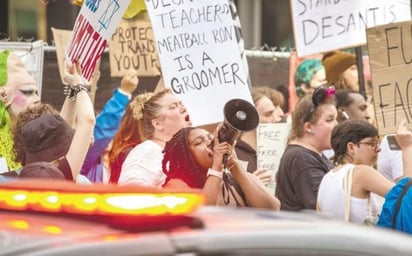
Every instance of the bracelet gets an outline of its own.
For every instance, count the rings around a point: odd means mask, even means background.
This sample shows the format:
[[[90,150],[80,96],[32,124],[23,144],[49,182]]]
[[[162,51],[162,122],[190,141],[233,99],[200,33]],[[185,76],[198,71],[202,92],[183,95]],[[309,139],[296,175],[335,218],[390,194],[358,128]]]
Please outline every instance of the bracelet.
[[[209,168],[207,172],[207,177],[212,176],[214,176],[220,179],[223,179],[223,172],[221,171],[217,171],[210,168]]]
[[[227,169],[230,170],[235,166],[235,165],[239,163],[239,160],[237,160]]]
[[[87,85],[77,84],[79,85],[71,86],[67,86],[69,85],[64,86],[64,89],[63,94],[69,98],[71,100],[75,100],[77,95],[80,91],[85,91],[88,93],[90,93],[90,89],[91,87]]]

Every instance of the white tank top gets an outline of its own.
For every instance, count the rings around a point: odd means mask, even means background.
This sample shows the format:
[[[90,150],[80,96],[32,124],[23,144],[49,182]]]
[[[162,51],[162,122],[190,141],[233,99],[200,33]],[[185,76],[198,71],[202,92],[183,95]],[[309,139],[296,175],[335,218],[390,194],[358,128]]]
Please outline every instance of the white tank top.
[[[344,178],[349,170],[353,168],[354,164],[346,164],[337,171],[333,169],[324,176],[320,184],[317,199],[319,210],[323,213],[337,219],[344,220],[345,198],[345,192],[343,186]],[[351,196],[351,201],[350,222],[361,224],[368,216],[368,198],[359,198]],[[376,218],[377,207],[376,203],[371,196],[372,210],[372,216]]]

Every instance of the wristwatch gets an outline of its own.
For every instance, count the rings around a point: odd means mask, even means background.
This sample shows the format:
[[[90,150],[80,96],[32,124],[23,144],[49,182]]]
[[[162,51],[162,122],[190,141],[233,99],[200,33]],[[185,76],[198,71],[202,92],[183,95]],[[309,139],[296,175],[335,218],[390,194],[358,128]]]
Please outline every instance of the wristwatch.
[[[214,170],[210,168],[209,168],[207,172],[207,176],[209,177],[210,176],[214,176],[220,178],[218,179],[223,179],[223,171],[220,171]]]

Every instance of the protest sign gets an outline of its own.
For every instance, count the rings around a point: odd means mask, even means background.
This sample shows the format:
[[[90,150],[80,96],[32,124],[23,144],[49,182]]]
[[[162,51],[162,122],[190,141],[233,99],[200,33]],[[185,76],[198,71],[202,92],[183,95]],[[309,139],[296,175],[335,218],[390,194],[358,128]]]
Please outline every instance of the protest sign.
[[[82,69],[84,79],[90,81],[94,70],[101,56],[107,45],[109,40],[117,26],[129,4],[130,0],[125,0],[121,1],[117,0],[89,0],[84,3],[76,20],[68,46],[65,53],[65,61],[71,64],[79,61]]]
[[[403,119],[407,119],[409,129],[411,129],[412,115],[412,72],[412,22],[408,21],[380,26],[373,28],[367,29],[368,48],[370,63],[372,82],[374,105],[379,134],[383,135],[396,132],[396,128]]]
[[[275,187],[275,178],[280,162],[280,160],[286,147],[288,135],[290,130],[290,123],[265,123],[259,125],[257,129],[257,169],[266,169],[272,172],[273,180],[267,187],[274,195]]]
[[[70,39],[71,33],[73,31],[60,29],[52,28],[51,29],[52,31],[56,54],[61,81],[63,84],[67,84],[63,81],[64,69],[64,55],[65,49],[66,49]]]
[[[156,67],[157,55],[151,24],[149,20],[133,19],[135,20],[122,20],[116,29],[109,44],[109,55],[111,76],[126,76],[127,70],[132,69],[136,70],[138,72],[138,76],[156,76],[160,75],[158,68]]]
[[[73,31],[61,29],[51,28],[55,45],[55,48],[58,65],[60,78],[62,83],[63,84],[67,84],[67,83],[63,81],[64,71],[64,55],[65,49],[66,49],[70,39],[71,33]],[[99,70],[100,61],[98,61],[93,72],[93,77],[90,82],[91,87],[90,96],[93,103],[94,103],[96,87],[100,74],[99,73],[98,74]]]
[[[204,125],[223,121],[223,109],[226,102],[234,98],[240,98],[252,102],[246,73],[243,65],[235,31],[234,23],[228,1],[222,0],[164,1],[153,0],[145,3],[150,16],[155,37],[165,86],[170,88],[173,92],[187,107],[194,125]]]
[[[5,50],[10,50],[16,53],[16,54],[21,60],[25,66],[25,68],[29,74],[33,77],[36,82],[37,87],[39,96],[41,96],[43,77],[44,52],[44,42],[40,40],[33,42],[0,42],[0,51]]]
[[[391,23],[409,20],[411,19],[410,0],[395,0],[391,1],[383,0],[343,0],[323,1],[301,0],[291,0],[292,15],[295,43],[298,55],[303,56],[342,48],[346,48],[366,44],[366,28]]]

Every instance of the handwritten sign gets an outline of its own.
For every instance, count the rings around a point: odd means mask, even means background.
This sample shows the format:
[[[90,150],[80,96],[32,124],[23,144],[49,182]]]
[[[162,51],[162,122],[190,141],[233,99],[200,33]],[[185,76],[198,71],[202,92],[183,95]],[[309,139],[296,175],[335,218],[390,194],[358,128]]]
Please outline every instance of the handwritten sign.
[[[51,28],[55,44],[55,48],[58,65],[60,77],[62,84],[68,84],[63,80],[64,72],[64,54],[70,39],[72,33],[71,32],[73,31],[61,29]],[[99,60],[95,67],[93,73],[92,78],[89,84],[91,85],[90,97],[93,103],[94,103],[95,97],[96,87],[99,77],[100,79],[99,69],[100,65],[100,61]]]
[[[156,76],[160,75],[159,71],[156,65],[157,61],[157,53],[151,25],[150,21],[134,19],[135,20],[122,20],[113,35],[109,45],[109,55],[111,76],[124,76],[129,69],[137,70],[139,76]]]
[[[65,57],[66,62],[70,64],[79,61],[82,69],[84,79],[90,81],[94,70],[101,56],[107,45],[109,40],[117,26],[129,4],[130,0],[85,0],[85,1],[76,20],[70,41],[66,50]]]
[[[366,36],[365,29],[379,25],[409,20],[411,19],[410,0],[394,0],[390,1],[386,0],[342,0],[324,1],[302,0],[291,0],[295,43],[298,55],[303,56],[343,48],[366,44]]]
[[[240,98],[253,102],[250,94],[247,76],[244,69],[234,27],[234,23],[228,1],[222,0],[196,0],[190,1],[153,0],[145,2],[150,16],[156,41],[165,86],[170,88],[187,107],[194,125],[204,125],[223,121],[223,105],[232,98]]]
[[[412,128],[411,124],[412,120],[412,72],[412,22],[408,21],[380,26],[373,28],[367,29],[368,47],[373,89],[373,94],[375,111],[379,134],[383,135],[395,132],[398,125],[404,119],[408,120],[410,130]]]
[[[279,166],[281,157],[286,147],[287,142],[287,138],[290,130],[290,123],[266,123],[260,124],[257,128],[257,168],[271,170],[273,179],[275,177]],[[274,193],[275,189],[275,181],[268,185],[268,189]]]

